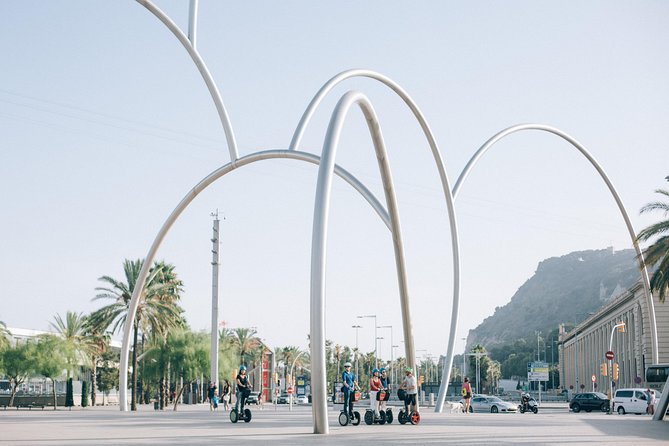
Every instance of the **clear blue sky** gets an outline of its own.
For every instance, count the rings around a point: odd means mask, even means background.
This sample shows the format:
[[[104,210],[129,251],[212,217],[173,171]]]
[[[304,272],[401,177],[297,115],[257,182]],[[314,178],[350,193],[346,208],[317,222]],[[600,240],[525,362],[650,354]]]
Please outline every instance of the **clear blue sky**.
[[[495,133],[516,123],[537,122],[556,126],[582,142],[606,170],[623,199],[637,230],[660,217],[638,216],[638,209],[654,198],[653,189],[667,186],[669,114],[669,3],[663,1],[507,2],[487,1],[243,2],[200,0],[198,48],[221,90],[242,155],[266,148],[286,148],[304,109],[321,85],[337,73],[350,68],[367,68],[383,73],[402,85],[420,106],[438,140],[452,185],[475,150]],[[143,257],[166,217],[191,187],[229,159],[223,131],[203,81],[184,49],[160,22],[135,1],[5,1],[0,4],[2,23],[0,86],[0,209],[0,275],[2,303],[0,319],[12,327],[46,329],[56,313],[93,310],[101,304],[91,301],[102,274],[122,278],[122,259]],[[605,185],[582,155],[556,137],[535,132],[507,137],[480,162],[464,186],[456,204],[462,254],[462,308],[458,339],[503,305],[533,273],[539,260],[577,250],[632,247],[626,228]],[[230,327],[254,326],[270,345],[307,345],[310,248],[316,166],[286,160],[266,162],[235,171],[201,195],[177,222],[158,256],[175,265],[186,286],[183,304],[193,329],[209,329],[211,211],[222,213],[221,319]],[[403,103],[386,88],[361,78],[339,86],[322,106],[306,134],[302,149],[320,153],[329,117],[338,98],[351,88],[366,93],[376,108],[387,145],[398,196],[407,255],[416,347],[435,355],[446,352],[452,285],[451,250],[447,216],[436,170],[422,133]],[[394,325],[395,344],[401,339],[401,323],[392,247],[388,231],[362,198],[338,179],[333,196],[327,277],[327,337],[339,343],[355,344],[355,323],[361,323],[359,348],[373,351],[372,320],[356,320],[356,315],[377,313],[379,325]],[[361,113],[355,111],[349,117],[336,159],[381,197],[380,177]],[[183,28],[187,28],[188,0],[156,2]],[[380,330],[380,355],[389,358],[389,333]]]

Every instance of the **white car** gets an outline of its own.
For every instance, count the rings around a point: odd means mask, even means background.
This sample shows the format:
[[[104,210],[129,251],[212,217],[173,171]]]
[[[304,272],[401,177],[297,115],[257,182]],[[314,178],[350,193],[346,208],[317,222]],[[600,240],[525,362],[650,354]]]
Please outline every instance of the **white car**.
[[[293,401],[297,404],[308,404],[308,397],[305,395],[300,395],[295,397],[295,401]]]
[[[518,410],[518,404],[504,401],[497,397],[485,395],[477,395],[471,399],[470,407],[470,411],[475,412],[498,413],[505,413],[510,412],[515,414]]]

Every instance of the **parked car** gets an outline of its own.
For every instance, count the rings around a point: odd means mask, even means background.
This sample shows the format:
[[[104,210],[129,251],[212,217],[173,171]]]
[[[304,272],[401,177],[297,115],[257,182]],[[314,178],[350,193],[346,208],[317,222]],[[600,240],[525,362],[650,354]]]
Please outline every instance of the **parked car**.
[[[259,405],[259,400],[260,392],[251,392],[246,400],[246,404],[252,404]]]
[[[308,404],[308,397],[305,395],[298,395],[300,396],[296,396],[294,402],[297,404]]]
[[[289,404],[290,399],[290,395],[286,394],[281,394],[277,399],[277,404]]]
[[[622,415],[628,413],[645,414],[648,407],[648,395],[645,389],[639,388],[629,388],[625,389],[617,389],[615,392],[613,401],[615,410]]]
[[[472,397],[470,404],[470,412],[480,412],[493,413],[504,412],[502,413],[510,412],[514,413],[518,411],[518,405],[510,402],[504,401],[495,396],[483,395],[476,394],[478,395]],[[460,401],[464,404],[464,399]]]
[[[607,396],[600,392],[587,392],[585,393],[580,393],[575,395],[570,402],[569,407],[573,412],[577,413],[583,410],[590,413],[593,410],[599,410],[603,412],[608,412],[610,403]]]

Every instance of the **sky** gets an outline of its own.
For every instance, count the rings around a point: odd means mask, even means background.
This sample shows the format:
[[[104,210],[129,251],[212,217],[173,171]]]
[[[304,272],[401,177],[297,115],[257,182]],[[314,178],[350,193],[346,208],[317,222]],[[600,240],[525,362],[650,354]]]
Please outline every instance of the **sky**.
[[[669,114],[669,3],[662,1],[584,1],[580,2],[494,1],[199,1],[197,48],[219,87],[242,156],[264,149],[286,149],[308,103],[324,83],[345,69],[362,68],[378,71],[400,84],[420,107],[438,141],[451,187],[477,149],[497,132],[522,122],[555,126],[581,142],[601,165],[617,189],[637,231],[661,218],[638,211],[655,198],[653,190],[667,187]],[[136,1],[53,1],[1,2],[0,77],[0,297],[0,319],[10,327],[47,329],[57,313],[94,311],[104,303],[94,299],[101,275],[123,278],[122,260],[144,258],[164,220],[192,187],[211,172],[230,161],[224,131],[203,80],[183,47],[161,22]],[[530,130],[504,138],[480,160],[461,189],[455,205],[461,253],[461,303],[455,352],[461,352],[468,332],[506,303],[543,260],[578,250],[632,247],[632,242],[613,198],[594,168],[578,151],[554,135]],[[311,239],[317,166],[291,160],[271,160],[250,165],[225,176],[197,197],[172,228],[157,255],[174,266],[185,286],[182,304],[192,329],[210,330],[212,213],[218,211],[221,219],[220,322],[229,328],[254,327],[269,346],[307,346]],[[418,357],[446,353],[453,295],[452,251],[447,210],[435,164],[422,131],[405,104],[387,87],[368,79],[351,79],[336,87],[319,108],[305,134],[301,150],[320,154],[334,104],[349,90],[363,91],[375,108],[386,144],[397,195],[406,255],[413,328]],[[337,343],[374,351],[374,321],[359,315],[376,315],[376,325],[391,325],[395,356],[404,356],[398,288],[390,233],[368,204],[346,182],[334,180],[328,239],[326,298],[326,337]],[[383,201],[383,191],[371,140],[360,110],[347,116],[336,162],[354,174]],[[188,0],[168,0],[155,3],[187,32]],[[390,329],[378,329],[378,356],[390,358]]]

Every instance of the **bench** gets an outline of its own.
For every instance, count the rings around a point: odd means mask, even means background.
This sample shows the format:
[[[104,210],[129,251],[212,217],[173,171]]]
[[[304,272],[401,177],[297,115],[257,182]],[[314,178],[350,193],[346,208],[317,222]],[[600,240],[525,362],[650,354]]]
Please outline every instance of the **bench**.
[[[21,408],[27,408],[30,410],[32,410],[32,408],[41,408],[43,411],[45,407],[45,405],[41,404],[34,404],[30,403],[32,404],[20,404],[16,406],[17,411],[18,410]]]

